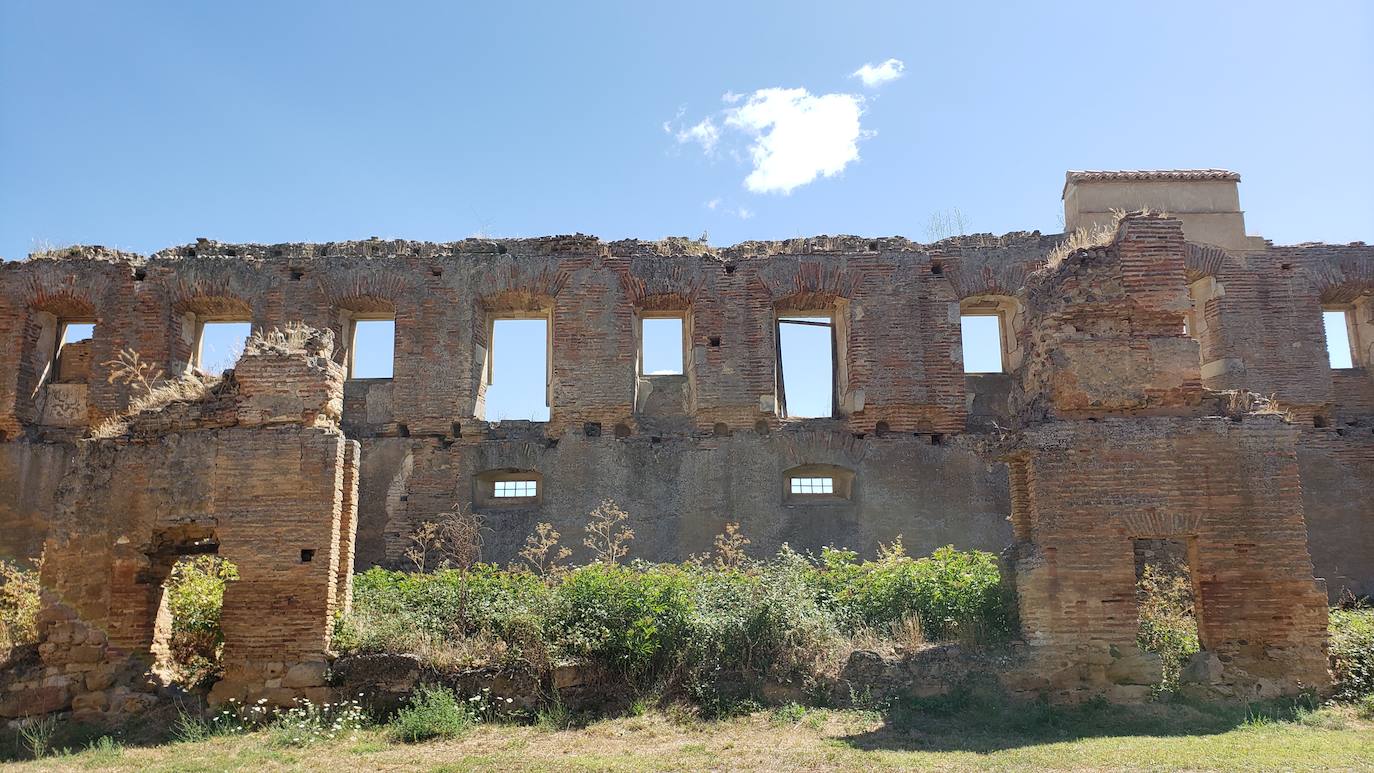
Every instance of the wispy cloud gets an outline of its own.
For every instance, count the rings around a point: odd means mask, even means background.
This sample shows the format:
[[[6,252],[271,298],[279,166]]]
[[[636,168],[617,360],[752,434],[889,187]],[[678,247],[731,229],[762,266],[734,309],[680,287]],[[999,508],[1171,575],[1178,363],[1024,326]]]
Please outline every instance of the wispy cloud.
[[[678,131],[675,136],[679,143],[685,143],[694,142],[700,144],[704,152],[708,154],[713,153],[720,138],[720,130],[711,118],[707,117],[693,126]]]
[[[905,68],[904,62],[894,58],[890,58],[878,64],[866,63],[850,76],[859,78],[866,88],[876,88],[901,77]]]
[[[753,218],[755,213],[751,210],[743,206],[737,207],[729,204],[721,197],[717,197],[704,202],[703,206],[710,211],[735,216],[742,220],[747,220]]]

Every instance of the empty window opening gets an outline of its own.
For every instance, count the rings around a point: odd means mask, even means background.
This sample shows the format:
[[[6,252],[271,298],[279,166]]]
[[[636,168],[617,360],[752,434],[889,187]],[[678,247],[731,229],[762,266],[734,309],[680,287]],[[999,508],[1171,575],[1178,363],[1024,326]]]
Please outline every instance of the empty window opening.
[[[151,652],[153,659],[152,674],[164,685],[176,684],[188,688],[207,686],[222,677],[222,656],[224,640],[220,622],[226,585],[239,578],[237,567],[230,561],[210,553],[178,556],[160,587]],[[208,545],[205,550],[214,551],[218,546]]]
[[[672,317],[647,317],[641,320],[641,374],[650,376],[659,375],[681,375],[684,371],[685,352],[684,319],[680,316]]]
[[[537,480],[508,480],[506,481],[495,481],[493,496],[497,498],[532,497],[537,496]]]
[[[801,418],[834,416],[835,394],[834,326],[831,317],[797,316],[778,317],[779,358],[779,413],[786,417]]]
[[[548,392],[550,381],[548,319],[497,319],[493,322],[488,367],[488,386],[485,396],[485,418],[490,421],[515,420],[547,421],[549,417]]]
[[[1177,686],[1181,671],[1191,656],[1200,650],[1196,605],[1196,591],[1190,563],[1189,545],[1185,542],[1163,539],[1135,539],[1133,543],[1137,584],[1136,591],[1138,618],[1137,644],[1142,650],[1160,655],[1163,668],[1163,688],[1170,689]]]
[[[1323,318],[1328,355],[1330,367],[1334,369],[1346,369],[1354,367],[1352,352],[1354,348],[1351,334],[1350,313],[1347,309],[1339,310],[1323,310]]]
[[[960,319],[964,368],[964,372],[971,374],[1004,372],[1002,327],[1000,315],[990,314],[962,315]]]
[[[349,379],[388,379],[393,378],[395,338],[395,319],[357,319],[352,322],[351,343],[349,349]]]
[[[251,323],[247,321],[211,321],[200,324],[194,365],[201,371],[209,375],[218,375],[235,364],[244,351],[245,344],[251,333]]]
[[[835,493],[833,477],[795,477],[790,480],[791,494],[810,495],[831,495]]]
[[[86,322],[60,321],[58,336],[53,365],[53,380],[57,382],[83,382],[87,380],[90,370],[91,346],[94,330],[94,323]]]

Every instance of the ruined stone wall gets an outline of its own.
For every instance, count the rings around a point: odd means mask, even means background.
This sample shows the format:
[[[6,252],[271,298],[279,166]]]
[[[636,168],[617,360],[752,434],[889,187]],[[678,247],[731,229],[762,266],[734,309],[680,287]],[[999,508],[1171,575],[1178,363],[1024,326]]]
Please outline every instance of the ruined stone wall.
[[[335,612],[345,607],[355,525],[357,444],[337,429],[344,370],[329,359],[333,337],[313,335],[252,342],[233,373],[201,396],[191,395],[129,417],[122,426],[102,432],[109,437],[77,441],[75,459],[55,492],[41,575],[45,598],[39,621],[39,662],[9,675],[0,698],[0,715],[11,716],[69,709],[84,718],[135,713],[157,701],[158,624],[165,607],[163,587],[177,559],[212,552],[236,564],[239,578],[226,587],[222,615],[224,676],[214,684],[211,701],[264,699],[282,705],[301,695],[326,698],[324,678]]]
[[[945,544],[996,550],[1009,538],[1007,470],[978,456],[966,438],[1010,426],[1028,399],[1019,375],[964,376],[958,322],[960,301],[1017,297],[1060,236],[961,237],[926,246],[895,238],[820,237],[716,249],[688,241],[607,243],[581,236],[439,244],[377,240],[328,244],[232,245],[203,241],[146,257],[88,248],[0,266],[0,425],[7,469],[48,469],[75,452],[54,450],[128,404],[129,388],[108,382],[108,360],[129,346],[173,374],[188,367],[199,320],[250,318],[259,330],[293,320],[332,330],[342,343],[354,316],[395,315],[396,345],[393,379],[348,381],[343,398],[343,429],[360,442],[358,566],[398,563],[405,534],[417,524],[473,500],[474,475],[503,467],[541,473],[545,494],[535,507],[489,509],[488,560],[507,561],[533,522],[552,521],[576,544],[582,515],[604,497],[621,501],[637,523],[636,556],[666,560],[705,550],[722,522],[739,519],[758,549],[815,548],[836,537],[861,550],[900,534],[918,550]],[[1374,562],[1355,560],[1353,547],[1374,540],[1369,495],[1327,482],[1361,479],[1374,402],[1374,380],[1366,367],[1334,372],[1326,364],[1321,305],[1370,296],[1372,248],[1307,245],[1236,253],[1175,240],[1188,292],[1166,316],[1133,320],[1148,340],[1121,345],[1122,338],[1065,340],[1055,355],[1079,366],[1077,382],[1050,379],[1045,363],[1026,363],[1032,382],[1076,396],[1076,406],[1042,418],[1135,411],[1096,403],[1094,395],[1125,379],[1139,379],[1135,391],[1161,406],[1198,385],[1176,379],[1178,358],[1198,360],[1201,386],[1271,394],[1305,426],[1298,444],[1304,465],[1334,463],[1303,480],[1309,520],[1341,538],[1312,534],[1315,564],[1332,568],[1332,592],[1374,584]],[[547,315],[552,334],[551,419],[546,425],[483,420],[483,373],[489,321],[502,315]],[[836,315],[842,353],[834,419],[792,420],[777,415],[775,317],[799,309]],[[686,312],[690,339],[681,400],[640,401],[644,380],[636,375],[636,315],[667,308]],[[785,499],[780,471],[823,462],[855,472],[855,495],[844,503],[803,506]],[[95,321],[84,383],[53,383],[44,336],[62,319]],[[33,491],[16,499],[3,549],[25,551],[43,540],[44,478],[25,472],[22,485]],[[1015,345],[1034,346],[1032,318],[1054,322],[1056,298],[1036,296],[1016,321]],[[1099,332],[1117,324],[1109,302],[1080,320]],[[1159,326],[1178,325],[1177,312],[1189,314],[1191,337],[1154,335]]]

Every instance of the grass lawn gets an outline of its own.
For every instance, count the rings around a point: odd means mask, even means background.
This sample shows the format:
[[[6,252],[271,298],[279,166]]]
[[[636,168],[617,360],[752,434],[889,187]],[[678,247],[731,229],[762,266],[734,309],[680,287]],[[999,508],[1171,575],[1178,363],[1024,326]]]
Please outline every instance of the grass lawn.
[[[864,712],[785,707],[717,721],[703,721],[678,710],[656,711],[563,729],[542,725],[485,724],[456,739],[413,744],[391,743],[381,729],[364,729],[347,738],[300,747],[280,745],[279,736],[263,731],[200,741],[141,746],[109,742],[12,766],[15,770],[79,770],[184,771],[301,769],[339,771],[364,770],[494,771],[519,770],[835,770],[912,769],[934,770],[1131,769],[1164,770],[1374,770],[1374,724],[1341,707],[1260,713],[1167,704],[1128,708],[1099,705],[1076,710],[1022,709],[1013,715],[994,708],[989,716],[971,715],[978,707],[963,706],[953,711]]]

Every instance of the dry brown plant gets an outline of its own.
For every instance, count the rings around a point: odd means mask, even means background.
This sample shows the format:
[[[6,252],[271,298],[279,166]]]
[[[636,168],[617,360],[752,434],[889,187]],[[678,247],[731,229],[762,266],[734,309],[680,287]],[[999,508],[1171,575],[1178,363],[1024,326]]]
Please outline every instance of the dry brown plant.
[[[537,523],[535,531],[527,536],[524,547],[519,551],[519,555],[532,571],[547,582],[554,582],[570,569],[563,562],[572,555],[571,549],[559,545],[560,533],[547,522]]]
[[[465,573],[480,561],[483,542],[484,525],[482,516],[472,512],[467,505],[461,503],[435,521],[426,521],[415,527],[408,536],[409,547],[404,551],[404,556],[413,563],[417,572],[453,568]]]
[[[588,515],[589,520],[585,528],[586,536],[583,544],[592,551],[594,562],[610,564],[615,564],[628,553],[628,544],[634,537],[634,530],[622,526],[623,522],[630,516],[612,500],[606,499]]]
[[[752,542],[740,532],[740,524],[736,522],[729,522],[724,525],[725,531],[714,538],[714,562],[717,569],[724,570],[737,570],[745,567],[749,560],[744,548]]]

